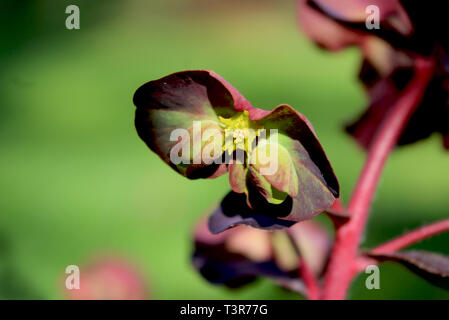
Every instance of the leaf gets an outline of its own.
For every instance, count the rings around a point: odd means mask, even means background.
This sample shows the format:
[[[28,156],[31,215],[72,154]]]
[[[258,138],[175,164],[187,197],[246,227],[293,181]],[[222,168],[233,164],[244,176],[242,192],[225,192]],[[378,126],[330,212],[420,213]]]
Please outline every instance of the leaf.
[[[335,226],[340,226],[349,221],[349,220],[351,216],[348,212],[339,210],[335,210],[331,208],[325,211],[325,214],[331,219]]]
[[[195,245],[192,260],[194,266],[207,281],[216,284],[223,284],[228,287],[240,287],[253,281],[260,277],[266,277],[287,289],[306,295],[306,291],[298,272],[298,266],[304,258],[313,272],[319,277],[327,261],[332,242],[331,238],[327,230],[315,221],[307,221],[295,224],[292,228],[288,229],[290,236],[284,231],[267,232],[246,226],[229,229],[217,235],[212,234],[208,227],[206,219],[202,219],[195,229],[194,234]],[[302,253],[300,258],[298,250]]]
[[[393,107],[414,74],[413,66],[404,66],[398,65],[392,70],[388,76],[381,77],[378,70],[369,61],[365,60],[360,77],[367,88],[370,98],[370,104],[360,117],[346,126],[346,131],[355,138],[360,145],[366,149],[370,146],[379,127],[382,121]],[[447,89],[441,86],[440,80],[436,79],[429,83],[425,93],[416,110],[408,122],[406,127],[399,140],[397,145],[404,145],[412,143],[428,137],[434,132],[441,132],[445,137],[449,133],[446,122],[449,108],[448,105],[448,96]]]
[[[270,204],[278,205],[283,203],[287,199],[288,194],[277,189],[261,174],[250,165],[247,175],[247,179],[248,183],[255,187],[256,192],[264,197],[266,201]],[[250,192],[251,188],[247,188],[248,192]],[[256,207],[253,203],[253,208],[257,208]],[[252,199],[252,197],[249,198]]]
[[[287,230],[287,232],[274,232],[272,236],[273,242],[273,253],[278,266],[283,270],[287,272],[293,272],[298,270],[300,261],[305,260],[309,268],[316,276],[320,276],[328,260],[329,254],[332,247],[332,240],[328,230],[314,220],[308,220],[296,224]]]
[[[271,217],[268,212],[264,212],[261,208],[257,209],[251,209],[246,202],[246,196],[243,194],[239,194],[231,191],[222,201],[216,210],[212,214],[209,219],[209,229],[213,234],[217,234],[238,225],[247,225],[256,228],[268,230],[278,230],[292,226],[296,222],[276,218],[271,212]]]
[[[449,290],[449,257],[437,253],[414,250],[409,251],[398,252],[387,254],[367,254],[371,257],[379,261],[391,261],[400,263],[416,274],[433,284],[444,289]]]
[[[332,237],[328,230],[325,227],[313,220],[308,220],[297,224],[288,230],[288,231],[292,236],[298,247],[301,254],[302,259],[304,259],[311,270],[313,272],[318,276],[320,276],[324,270],[329,258],[333,243]]]
[[[298,178],[296,174],[295,168],[289,153],[288,150],[281,145],[267,142],[266,140],[259,143],[252,153],[252,158],[256,159],[251,165],[250,169],[251,173],[262,176],[269,184],[278,190],[291,196],[294,197],[298,194]],[[267,159],[266,163],[262,163],[259,158],[260,154],[266,155]],[[269,171],[270,167],[275,168],[274,172],[264,172]],[[272,157],[271,152],[278,156],[276,157]]]
[[[233,161],[229,164],[228,168],[229,172],[229,183],[233,191],[237,193],[245,193],[247,192],[246,185],[246,180],[241,178],[246,176],[246,169],[244,164],[240,163],[235,163],[237,162]]]
[[[307,35],[310,38],[315,42],[322,47],[330,50],[337,51],[360,42],[362,38],[358,33],[342,26],[337,22],[327,17],[321,12],[320,12],[310,5],[307,0],[297,0],[298,14],[298,18],[301,28]]]
[[[416,62],[414,57],[418,55],[437,61],[433,78],[428,84],[424,95],[420,100],[418,106],[401,134],[398,145],[405,145],[427,138],[435,132],[443,134],[443,147],[449,149],[449,131],[446,120],[449,114],[448,97],[448,88],[440,74],[448,74],[441,65],[445,65],[439,53],[435,53],[435,47],[442,48],[445,57],[449,49],[448,38],[444,28],[440,28],[435,22],[444,20],[449,8],[449,1],[434,1],[431,7],[420,1],[378,0],[298,0],[299,17],[301,25],[310,38],[326,49],[337,50],[353,45],[358,46],[363,55],[363,62],[360,78],[369,92],[370,103],[365,112],[358,119],[346,125],[346,131],[355,138],[362,147],[369,148],[383,120],[395,104],[397,99],[403,95],[404,89],[412,77]],[[377,6],[380,28],[366,28],[366,18],[372,18],[372,12],[366,11],[369,5]]]
[[[267,131],[274,129],[278,131],[279,150],[284,151],[279,153],[282,175],[273,175],[273,177],[264,177],[269,181],[273,183],[283,191],[288,191],[292,201],[292,206],[290,212],[282,217],[287,220],[300,221],[308,219],[332,206],[335,200],[339,195],[339,184],[327,157],[307,119],[288,105],[281,105],[258,120],[258,124],[264,127]],[[250,198],[249,203],[253,204]]]
[[[133,101],[136,107],[135,125],[140,138],[165,162],[178,172],[190,178],[207,178],[218,172],[223,172],[219,166],[214,164],[210,165],[173,164],[170,160],[170,151],[179,141],[170,141],[170,136],[174,129],[182,129],[191,130],[194,121],[200,121],[204,123],[218,123],[218,116],[230,117],[239,111],[251,108],[250,103],[234,88],[222,78],[210,71],[184,71],[144,84],[134,94]]]
[[[409,36],[413,33],[413,28],[411,20],[404,7],[399,0],[341,0],[337,1],[331,0],[310,0],[306,2],[308,6],[321,14],[338,23],[346,29],[351,29],[352,32],[357,32],[362,37],[369,33],[394,39],[398,39],[400,35]],[[366,26],[366,20],[373,12],[366,9],[371,5],[377,6],[378,10],[374,13],[379,15],[379,19],[381,24],[381,28],[374,28],[368,29]],[[363,45],[363,42],[360,38],[358,43]]]
[[[231,288],[235,288],[243,286],[255,280],[260,276],[264,276],[276,279],[282,279],[286,284],[290,278],[287,273],[280,269],[272,258],[272,254],[270,242],[270,234],[266,232],[248,227],[244,227],[227,230],[219,235],[213,235],[208,229],[206,221],[202,221],[197,227],[195,231],[195,248],[192,260],[194,266],[207,281],[216,284],[223,284]]]
[[[337,1],[333,0],[312,0],[311,2],[322,10],[328,15],[334,17],[339,20],[344,20],[356,22],[365,22],[367,17],[366,8],[371,5],[379,6],[380,19],[384,19],[390,15],[396,14],[400,7],[400,2],[397,0],[341,0]]]

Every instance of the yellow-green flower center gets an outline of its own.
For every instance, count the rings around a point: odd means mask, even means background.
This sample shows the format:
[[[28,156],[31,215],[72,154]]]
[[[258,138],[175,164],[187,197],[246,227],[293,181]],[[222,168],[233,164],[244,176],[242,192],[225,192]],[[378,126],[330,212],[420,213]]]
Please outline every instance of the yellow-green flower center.
[[[248,153],[251,151],[251,145],[254,139],[260,134],[260,130],[264,128],[255,121],[249,119],[249,111],[245,110],[243,112],[239,112],[230,118],[224,118],[219,116],[220,125],[224,128],[225,132],[225,143],[223,146],[223,150],[228,150],[228,152],[232,152],[238,148],[242,149]]]

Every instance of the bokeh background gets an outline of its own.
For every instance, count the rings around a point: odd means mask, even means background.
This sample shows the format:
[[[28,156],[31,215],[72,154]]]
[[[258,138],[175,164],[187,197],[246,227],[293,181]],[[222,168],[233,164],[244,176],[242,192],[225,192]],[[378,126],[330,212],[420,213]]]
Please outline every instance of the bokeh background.
[[[255,106],[270,109],[282,103],[291,104],[311,120],[340,180],[343,198],[347,200],[363,163],[364,154],[342,130],[342,125],[361,111],[367,100],[357,78],[360,58],[356,48],[335,54],[322,51],[309,42],[297,27],[294,0],[149,0],[110,0],[32,1],[2,0],[0,7],[0,299],[58,299],[67,297],[62,289],[66,266],[73,264],[82,266],[101,255],[118,256],[133,264],[141,273],[153,299],[292,299],[297,297],[263,279],[245,289],[234,291],[209,285],[195,272],[190,263],[192,229],[197,221],[225,195],[229,189],[225,176],[212,181],[188,181],[170,169],[140,141],[133,126],[132,94],[144,82],[186,69],[210,69],[216,71],[241,91]],[[449,212],[449,153],[442,151],[438,137],[397,150],[389,162],[380,185],[363,245],[369,247],[405,231],[447,216]],[[357,299],[449,299],[449,293],[432,286],[399,266],[384,263],[381,267],[381,290],[365,290],[363,274],[354,283],[349,297]],[[78,5],[81,12],[81,30],[65,29],[65,7],[70,4]],[[449,253],[449,234],[424,241],[414,247]]]

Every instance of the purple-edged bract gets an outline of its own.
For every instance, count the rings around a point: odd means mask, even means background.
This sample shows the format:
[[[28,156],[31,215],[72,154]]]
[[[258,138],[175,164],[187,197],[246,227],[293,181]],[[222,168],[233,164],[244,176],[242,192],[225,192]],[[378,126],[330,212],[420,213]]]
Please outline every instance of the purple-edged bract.
[[[449,148],[449,38],[444,23],[449,13],[449,1],[445,0],[421,1],[395,0],[298,0],[298,18],[302,30],[321,47],[332,51],[339,50],[353,45],[361,48],[363,60],[359,77],[367,91],[370,102],[368,108],[359,119],[347,125],[346,130],[364,147],[368,149],[381,123],[412,79],[414,75],[416,57],[423,57],[434,62],[435,66],[431,80],[417,109],[407,125],[397,144],[402,145],[410,143],[429,137],[434,131],[442,134],[445,148]],[[379,29],[374,28],[368,29],[366,23],[368,6],[377,6],[379,15]]]
[[[290,228],[287,233],[282,231],[276,231],[271,233],[244,226],[228,230],[218,235],[214,235],[208,230],[206,218],[197,225],[194,234],[194,252],[192,258],[193,265],[205,279],[214,284],[226,286],[232,288],[241,287],[254,281],[259,277],[266,277],[290,290],[305,294],[304,289],[298,270],[300,264],[305,260],[315,276],[320,277],[325,267],[332,244],[331,236],[326,229],[316,222],[310,220],[299,223]],[[298,251],[302,252],[300,257]]]
[[[213,72],[200,70],[179,72],[142,85],[136,92],[133,99],[136,109],[135,125],[140,138],[166,163],[180,174],[190,179],[205,178],[215,178],[229,171],[229,181],[232,191],[224,200],[221,206],[214,214],[210,223],[211,231],[217,233],[239,224],[245,224],[264,229],[277,229],[290,226],[296,222],[308,219],[332,206],[339,193],[339,185],[331,166],[308,120],[288,105],[281,105],[270,111],[255,108],[232,86],[222,78]],[[226,130],[234,130],[234,137],[249,140],[239,144],[231,142],[230,148],[222,149],[212,162],[203,161],[200,156],[200,162],[194,161],[198,155],[208,154],[217,146],[226,146]],[[257,155],[272,150],[266,146],[273,147],[276,152],[276,158],[270,157],[270,161],[275,161],[277,170],[268,173],[262,169],[271,163],[261,163]],[[188,151],[182,162],[173,163],[173,147]],[[222,140],[197,138],[203,134],[206,128],[219,133]],[[257,136],[248,133],[253,129],[269,133],[264,141]],[[186,137],[173,138],[173,131],[183,129]],[[244,153],[244,161],[238,161],[233,156],[240,151]],[[271,131],[276,131],[276,140],[270,140]],[[191,141],[199,141],[199,149],[192,146]],[[230,157],[235,160],[226,162],[221,159]],[[200,123],[200,130],[195,132],[195,127]]]

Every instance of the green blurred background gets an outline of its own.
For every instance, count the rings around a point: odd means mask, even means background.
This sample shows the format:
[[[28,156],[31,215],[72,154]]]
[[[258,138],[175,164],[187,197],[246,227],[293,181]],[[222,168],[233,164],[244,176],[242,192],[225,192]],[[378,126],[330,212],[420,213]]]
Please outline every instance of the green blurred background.
[[[114,0],[30,1],[2,0],[0,7],[0,294],[1,299],[52,299],[65,298],[61,288],[66,266],[71,264],[82,265],[91,258],[105,253],[124,256],[141,268],[154,299],[279,299],[296,297],[263,279],[243,290],[233,291],[209,285],[190,266],[191,234],[194,223],[219,201],[229,188],[225,177],[210,181],[188,181],[171,170],[150,151],[138,137],[133,126],[132,94],[144,82],[186,69],[210,69],[216,71],[241,91],[255,106],[270,109],[281,103],[291,104],[311,120],[340,180],[343,198],[347,200],[363,163],[364,154],[342,130],[342,125],[361,111],[366,101],[363,91],[356,79],[360,58],[356,49],[333,54],[319,50],[297,29],[294,0],[235,0],[123,1]],[[449,216],[449,154],[442,149],[438,137],[434,136],[429,140],[398,150],[389,161],[380,185],[363,246],[368,247],[423,224]],[[350,297],[357,299],[449,299],[449,293],[432,286],[395,264],[381,265],[381,290],[367,290],[364,285],[365,275],[359,276],[352,286]],[[70,4],[78,5],[81,12],[81,30],[65,29],[65,7]],[[449,233],[425,241],[415,246],[449,253]]]

